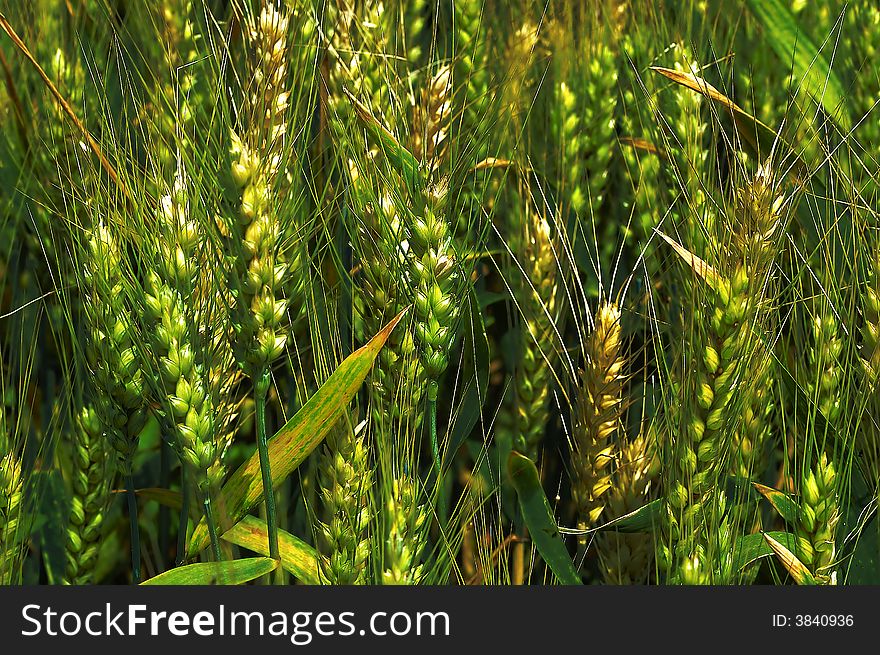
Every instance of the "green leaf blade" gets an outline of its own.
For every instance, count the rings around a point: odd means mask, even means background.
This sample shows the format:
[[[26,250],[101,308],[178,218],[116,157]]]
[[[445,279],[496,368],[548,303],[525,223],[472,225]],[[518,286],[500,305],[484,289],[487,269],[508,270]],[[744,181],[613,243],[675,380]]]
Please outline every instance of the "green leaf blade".
[[[551,508],[542,488],[536,467],[530,459],[514,451],[508,457],[508,472],[518,497],[521,510],[531,538],[546,563],[562,584],[579,586],[582,582],[563,541]]]
[[[766,31],[770,45],[784,64],[792,66],[792,72],[797,79],[802,80],[804,90],[819,103],[841,130],[846,133],[851,129],[851,121],[846,109],[846,93],[842,83],[819,50],[799,27],[795,18],[787,8],[778,0],[746,0],[750,10]]]
[[[773,532],[750,534],[738,539],[735,546],[733,560],[733,570],[740,571],[750,564],[760,559],[774,555],[774,551],[766,540],[764,535],[768,535],[778,543],[783,544],[787,547],[792,549],[796,547],[796,535],[787,532],[773,531]]]
[[[783,492],[773,488],[757,483],[752,483],[755,488],[776,510],[779,514],[788,524],[793,526],[797,524],[800,511],[799,505],[789,496]]]
[[[277,568],[277,561],[267,557],[257,557],[230,561],[197,563],[186,565],[169,570],[141,583],[141,586],[180,585],[236,585],[245,583],[272,572]]]

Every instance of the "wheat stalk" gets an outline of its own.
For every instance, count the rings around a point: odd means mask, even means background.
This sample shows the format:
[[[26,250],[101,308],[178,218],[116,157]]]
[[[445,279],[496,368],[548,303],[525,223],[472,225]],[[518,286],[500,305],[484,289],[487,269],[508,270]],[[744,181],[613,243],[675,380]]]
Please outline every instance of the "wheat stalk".
[[[765,400],[744,381],[762,372],[764,358],[760,333],[772,324],[771,299],[766,290],[782,218],[780,214],[782,199],[778,197],[768,161],[738,193],[733,226],[735,231],[726,260],[720,263],[726,275],[715,272],[698,283],[708,288],[709,315],[702,342],[694,349],[690,367],[696,373],[693,392],[695,401],[687,410],[680,427],[685,435],[673,456],[676,469],[667,493],[667,523],[669,543],[661,548],[661,561],[672,570],[672,579],[688,583],[722,582],[729,580],[733,519],[719,484],[729,465],[753,459],[746,446],[757,450],[758,446],[743,441],[751,435],[763,436],[766,423],[743,425],[735,413]],[[732,428],[737,437],[732,448],[727,438]]]

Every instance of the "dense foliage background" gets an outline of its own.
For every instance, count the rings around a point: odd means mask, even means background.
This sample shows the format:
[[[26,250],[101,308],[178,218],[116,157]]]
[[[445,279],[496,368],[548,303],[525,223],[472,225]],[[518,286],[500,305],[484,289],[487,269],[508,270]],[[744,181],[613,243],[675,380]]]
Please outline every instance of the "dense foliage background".
[[[0,322],[2,405],[0,432],[0,581],[7,583],[248,582],[327,584],[857,584],[878,582],[877,500],[880,487],[880,244],[878,211],[880,9],[872,2],[593,0],[333,0],[2,0],[0,26]]]

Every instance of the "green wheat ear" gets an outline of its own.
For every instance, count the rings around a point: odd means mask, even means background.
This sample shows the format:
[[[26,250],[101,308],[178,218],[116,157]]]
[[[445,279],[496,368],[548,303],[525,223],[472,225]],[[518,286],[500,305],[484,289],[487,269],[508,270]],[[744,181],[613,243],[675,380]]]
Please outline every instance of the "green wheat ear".
[[[233,386],[237,380],[228,338],[232,329],[214,299],[216,284],[209,273],[218,258],[212,250],[213,242],[203,228],[209,223],[198,218],[198,210],[190,195],[185,174],[181,167],[172,190],[160,199],[158,212],[154,219],[157,246],[144,285],[145,322],[144,335],[152,346],[149,358],[153,375],[147,377],[163,428],[185,469],[185,479],[193,484],[205,508],[215,559],[221,558],[211,503],[225,477],[225,456],[232,437],[229,427],[234,403]]]
[[[833,462],[823,453],[813,469],[806,472],[801,485],[802,495],[797,527],[797,548],[794,552],[821,584],[837,584],[837,573],[834,569],[836,563],[836,533],[841,514],[837,489],[837,475]]]
[[[144,399],[143,370],[136,341],[136,328],[132,321],[127,304],[128,293],[125,286],[123,253],[118,238],[104,222],[99,221],[87,238],[85,260],[87,268],[83,291],[87,299],[84,309],[89,330],[87,335],[86,354],[96,392],[95,410],[111,446],[118,456],[118,465],[121,475],[126,478],[132,474],[132,465],[140,434],[148,419]]]
[[[73,438],[73,467],[71,508],[65,550],[67,561],[64,583],[74,585],[90,584],[95,571],[104,532],[105,522],[110,503],[110,482],[115,468],[108,466],[108,445],[105,441],[101,421],[93,408],[85,407],[76,419]]]
[[[23,542],[19,533],[21,517],[24,482],[20,460],[12,450],[9,439],[5,433],[7,426],[4,415],[0,420],[0,428],[3,432],[0,436],[0,584],[12,585],[18,582],[19,569],[23,548]]]
[[[365,423],[356,428],[341,426],[328,436],[324,454],[324,461],[319,471],[324,507],[328,518],[318,526],[326,547],[326,557],[322,559],[322,580],[328,584],[339,585],[368,584],[370,580],[370,551],[369,528],[374,512],[372,496],[373,490],[373,476],[370,461],[370,445],[366,438]]]
[[[736,204],[729,215],[733,237],[716,270],[665,237],[703,279],[696,282],[701,290],[695,298],[705,297],[710,308],[699,344],[692,350],[691,371],[695,372],[693,400],[682,416],[686,439],[680,439],[672,462],[677,468],[667,491],[667,516],[670,542],[660,555],[663,562],[678,561],[678,572],[673,577],[687,583],[707,583],[730,579],[729,558],[720,559],[714,570],[706,566],[710,559],[727,551],[735,525],[720,486],[729,466],[748,466],[747,475],[767,432],[767,423],[755,416],[754,408],[764,409],[767,398],[740,381],[767,375],[764,335],[773,325],[772,266],[783,220],[781,213],[783,199],[777,195],[777,185],[769,160],[737,193]],[[735,436],[731,449],[730,434]]]
[[[608,493],[604,519],[613,520],[643,507],[656,495],[656,485],[658,474],[657,444],[655,435],[649,431],[631,440],[626,440],[619,448],[619,453],[614,462],[613,483]],[[654,535],[644,533],[626,534],[609,531],[598,534],[596,544],[601,564],[602,576],[606,583],[619,585],[646,584],[651,580],[654,569]]]
[[[509,419],[507,411],[499,416],[499,429],[509,430],[514,448],[536,461],[543,436],[551,415],[550,400],[555,379],[554,368],[558,359],[556,343],[559,331],[561,277],[557,260],[560,249],[558,227],[552,227],[545,212],[533,206],[534,199],[516,196],[511,202],[509,243],[513,261],[509,275],[512,294],[522,323],[519,329],[519,359],[514,375]]]
[[[426,530],[429,518],[428,509],[419,497],[419,490],[410,478],[401,477],[393,480],[390,494],[386,502],[388,533],[385,549],[384,569],[382,573],[382,583],[388,585],[415,585],[420,583],[424,576],[424,565],[419,562],[427,540]]]

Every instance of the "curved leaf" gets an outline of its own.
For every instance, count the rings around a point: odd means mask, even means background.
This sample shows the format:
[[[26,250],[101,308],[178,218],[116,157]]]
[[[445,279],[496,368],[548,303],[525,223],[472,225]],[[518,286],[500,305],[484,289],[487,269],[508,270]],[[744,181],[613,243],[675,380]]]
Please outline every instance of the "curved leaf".
[[[329,431],[343,415],[349,403],[360,387],[391,332],[405,314],[405,309],[365,345],[347,357],[321,387],[306,403],[267,443],[273,476],[273,485],[276,489],[321,442]],[[236,523],[263,499],[262,480],[258,453],[254,452],[252,456],[233,474],[223,487],[215,507],[224,507],[230,523]],[[210,536],[203,518],[196,528],[190,541],[188,553],[191,557],[208,545]],[[217,524],[223,524],[218,513]]]
[[[593,529],[593,531],[612,529],[618,532],[628,533],[645,532],[653,532],[661,523],[665,501],[661,499],[657,499],[631,512]]]
[[[314,548],[284,530],[278,529],[279,549],[282,567],[301,582],[313,585],[320,584],[318,569],[318,553]],[[268,531],[265,521],[252,516],[247,516],[221,536],[223,539],[243,548],[268,556]]]
[[[735,546],[733,561],[733,570],[738,571],[759,559],[773,555],[774,551],[765,539],[765,535],[769,535],[777,542],[791,548],[795,548],[796,538],[793,534],[779,531],[746,535],[738,539]]]
[[[788,495],[776,489],[757,483],[752,483],[755,488],[777,511],[780,515],[788,524],[795,525],[798,521],[800,510],[799,505]]]
[[[776,138],[776,132],[764,123],[740,107],[703,78],[690,73],[656,66],[651,66],[650,70],[658,73],[676,83],[720,104],[728,110],[737,125],[740,136],[744,138],[755,153],[760,152],[759,136],[769,134]]]
[[[655,227],[655,232],[672,247],[675,252],[691,267],[696,274],[710,285],[713,289],[717,289],[722,277],[717,273],[713,267],[697,256],[692,253]]]
[[[537,470],[533,462],[522,454],[512,451],[508,459],[508,474],[517,493],[522,514],[531,538],[541,556],[562,584],[581,585],[581,580],[562,539],[551,508],[542,488]]]
[[[791,551],[787,546],[781,543],[766,533],[763,536],[769,546],[785,568],[789,573],[798,585],[817,585],[818,583],[812,574],[807,568]]]
[[[267,557],[258,557],[230,561],[197,563],[174,568],[145,581],[140,585],[212,585],[216,584],[227,585],[233,585],[242,584],[272,572],[277,568],[277,561]]]
[[[342,89],[353,106],[356,114],[372,141],[381,148],[383,154],[406,182],[410,190],[417,188],[420,180],[419,163],[415,156],[406,149],[392,133],[373,116],[368,108],[346,89]]]

